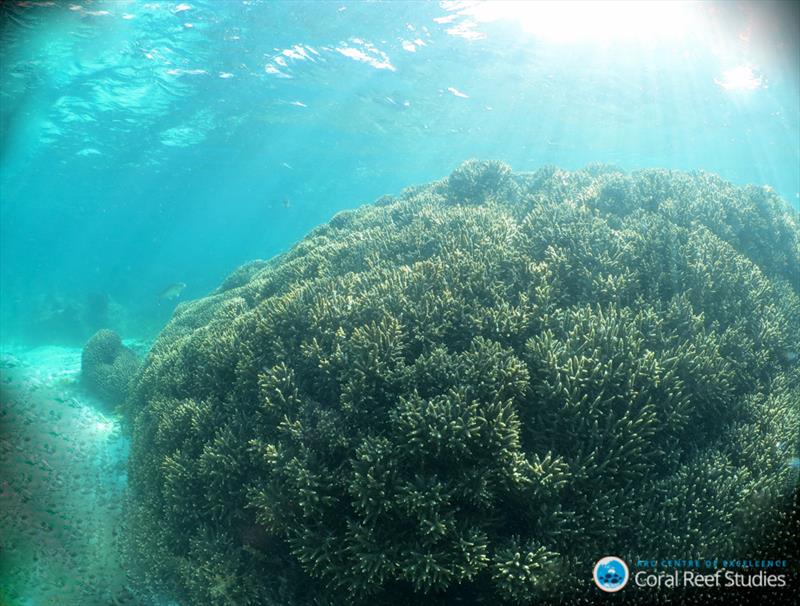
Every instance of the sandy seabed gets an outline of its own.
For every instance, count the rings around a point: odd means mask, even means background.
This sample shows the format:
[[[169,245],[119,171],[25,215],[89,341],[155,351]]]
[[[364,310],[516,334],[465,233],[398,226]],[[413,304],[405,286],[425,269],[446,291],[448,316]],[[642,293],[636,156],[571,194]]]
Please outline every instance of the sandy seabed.
[[[128,440],[121,434],[118,419],[98,402],[86,395],[79,386],[81,349],[49,346],[32,349],[4,348],[0,351],[0,606],[105,606],[128,603],[125,576],[119,557],[118,533],[125,487]]]

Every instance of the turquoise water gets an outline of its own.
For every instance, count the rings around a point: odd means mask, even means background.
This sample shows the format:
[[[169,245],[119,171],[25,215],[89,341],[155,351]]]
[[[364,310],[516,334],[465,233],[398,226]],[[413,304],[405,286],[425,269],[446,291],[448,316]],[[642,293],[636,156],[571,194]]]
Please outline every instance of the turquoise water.
[[[2,82],[3,139],[1,264],[3,329],[7,340],[25,333],[29,316],[91,292],[106,294],[154,331],[169,315],[157,305],[157,294],[170,282],[186,282],[186,298],[204,295],[245,259],[272,257],[335,213],[446,175],[467,157],[501,159],[519,171],[550,164],[573,170],[592,162],[612,163],[626,170],[648,167],[712,171],[735,183],[768,184],[795,205],[800,191],[797,44],[792,9],[776,5],[714,3],[683,6],[650,17],[618,4],[599,12],[584,4],[546,11],[550,5],[486,7],[458,3],[302,2],[119,2],[4,3]],[[653,32],[654,20],[668,31]],[[632,15],[640,22],[621,26]]]
[[[0,41],[0,342],[3,350],[3,494],[7,499],[0,576],[0,604],[80,604],[139,603],[116,554],[129,444],[116,413],[80,386],[80,349],[97,329],[114,328],[141,359],[181,302],[205,297],[242,263],[281,254],[338,213],[446,176],[469,158],[501,160],[522,173],[553,165],[571,172],[597,162],[628,171],[653,168],[713,172],[734,185],[766,186],[795,212],[800,208],[800,45],[797,3],[727,2],[299,2],[246,0],[3,2]],[[785,364],[795,364],[798,343],[781,344]],[[36,495],[57,495],[39,508]],[[169,603],[157,590],[148,600]]]

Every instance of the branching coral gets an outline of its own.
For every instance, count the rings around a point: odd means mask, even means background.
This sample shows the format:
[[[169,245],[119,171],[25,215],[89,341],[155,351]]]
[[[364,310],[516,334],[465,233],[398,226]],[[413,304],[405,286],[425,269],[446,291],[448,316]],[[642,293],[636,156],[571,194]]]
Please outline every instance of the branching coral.
[[[123,345],[119,336],[116,332],[108,329],[102,329],[93,335],[83,348],[81,363],[81,382],[89,392],[110,405],[115,406],[123,403],[127,395],[129,385],[137,371],[139,363],[135,353]]]
[[[600,555],[684,557],[688,554],[753,554],[788,534],[773,520],[791,518],[800,422],[800,371],[795,359],[800,343],[799,226],[786,205],[765,189],[734,187],[713,176],[652,170],[628,174],[597,166],[570,174],[551,167],[533,174],[515,174],[502,164],[470,161],[444,180],[333,218],[277,260],[245,266],[207,299],[181,305],[153,348],[126,405],[132,431],[128,543],[143,577],[188,604],[534,603],[591,596],[590,567]]]

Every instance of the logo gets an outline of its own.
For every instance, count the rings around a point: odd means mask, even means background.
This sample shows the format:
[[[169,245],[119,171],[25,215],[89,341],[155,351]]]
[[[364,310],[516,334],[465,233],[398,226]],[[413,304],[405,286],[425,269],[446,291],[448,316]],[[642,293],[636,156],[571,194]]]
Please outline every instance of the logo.
[[[629,579],[629,570],[625,562],[616,556],[607,556],[597,561],[594,568],[593,573],[594,582],[603,592],[616,592],[622,589],[627,583]]]

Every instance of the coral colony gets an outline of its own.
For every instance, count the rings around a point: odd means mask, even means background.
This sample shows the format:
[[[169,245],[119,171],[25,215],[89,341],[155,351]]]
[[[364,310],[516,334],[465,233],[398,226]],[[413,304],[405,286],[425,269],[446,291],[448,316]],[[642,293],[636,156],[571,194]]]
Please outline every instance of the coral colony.
[[[149,588],[187,604],[530,604],[561,599],[579,603],[597,595],[590,573],[597,558],[610,552],[630,562],[643,554],[716,554],[756,557],[789,553],[797,469],[790,464],[799,438],[800,365],[785,355],[800,345],[800,301],[795,273],[800,262],[800,228],[785,204],[766,188],[733,186],[710,174],[648,170],[627,174],[599,165],[571,173],[554,168],[516,175],[503,163],[468,161],[446,179],[337,215],[276,260],[246,264],[206,298],[180,305],[133,381],[125,410],[132,447],[125,533],[129,565]],[[655,590],[626,596],[652,602]]]
[[[81,360],[81,382],[88,391],[102,401],[112,406],[120,404],[124,400],[130,383],[138,368],[139,363],[135,353],[129,348],[124,346],[118,334],[110,329],[103,329],[94,334],[83,348]]]

